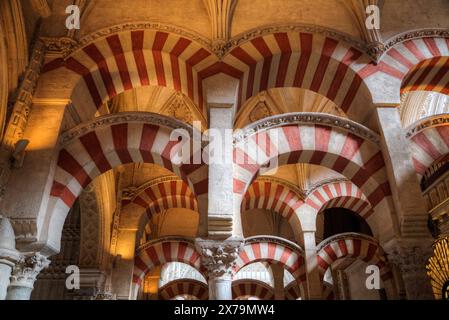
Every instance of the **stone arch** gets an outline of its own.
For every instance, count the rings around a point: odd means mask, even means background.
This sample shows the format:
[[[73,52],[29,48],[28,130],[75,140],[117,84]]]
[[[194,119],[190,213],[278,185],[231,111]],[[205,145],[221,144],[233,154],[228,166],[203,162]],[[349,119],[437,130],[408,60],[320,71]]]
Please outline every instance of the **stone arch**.
[[[235,301],[240,297],[245,296],[252,296],[257,297],[261,300],[274,300],[274,292],[273,288],[264,282],[252,279],[243,279],[239,280],[233,281],[232,286],[232,296]]]
[[[384,72],[389,74],[401,82],[400,87],[402,93],[413,91],[434,91],[446,94],[449,94],[449,38],[437,37],[424,37],[405,41],[398,44],[389,49],[383,59],[385,65]]]
[[[83,106],[83,121],[90,120],[104,102],[127,90],[139,87],[153,85],[166,87],[181,92],[187,97],[204,113],[204,106],[202,84],[203,78],[199,72],[217,61],[216,57],[209,49],[206,41],[194,34],[182,35],[176,33],[176,28],[151,26],[146,23],[136,23],[119,25],[86,36],[80,40],[78,45],[63,58],[59,58],[49,62],[45,65],[43,71],[46,72],[63,67],[77,75],[77,79],[72,91],[71,99],[76,106]]]
[[[312,33],[308,30],[299,28],[295,30],[286,28],[282,32],[278,26],[279,31],[271,32],[255,36],[250,35],[244,39],[240,39],[237,45],[224,58],[224,63],[239,72],[240,81],[239,96],[239,104],[241,105],[251,97],[267,89],[279,87],[298,87],[311,90],[322,95],[335,102],[350,117],[359,122],[364,122],[361,113],[357,111],[357,106],[371,104],[372,100],[370,92],[363,79],[370,74],[365,72],[358,66],[369,64],[371,60],[369,56],[342,39],[338,40],[328,35]]]
[[[189,265],[201,272],[203,272],[201,265],[201,255],[196,250],[193,241],[188,239],[171,237],[151,241],[137,249],[134,261],[133,281],[134,285],[134,294],[136,294],[147,272],[151,270],[155,267],[170,262],[181,262]]]
[[[287,285],[284,290],[285,294],[285,299],[288,300],[297,300],[301,298],[302,298],[301,290],[297,283],[294,281],[293,281]]]
[[[48,204],[48,215],[49,225],[47,230],[50,244],[58,249],[60,234],[66,214],[83,189],[97,176],[119,165],[138,162],[157,164],[177,174],[188,184],[197,197],[207,198],[207,168],[201,164],[196,165],[189,159],[181,159],[175,152],[180,150],[185,141],[170,141],[170,136],[175,128],[184,128],[188,134],[193,134],[190,127],[166,117],[149,113],[130,113],[102,117],[85,125],[77,127],[64,134],[60,140],[61,146],[59,152]]]
[[[148,222],[153,214],[174,208],[182,208],[194,211],[198,211],[198,203],[195,195],[184,181],[176,177],[169,176],[153,180],[142,186],[130,196],[122,199],[121,206],[123,215],[127,216],[131,215],[135,217],[138,222],[138,230],[142,230]]]
[[[262,209],[274,211],[278,213],[289,221],[294,217],[295,212],[304,202],[304,201],[298,191],[293,189],[286,184],[272,179],[258,179],[251,184],[244,196],[242,201],[241,208],[242,213],[252,209]]]
[[[334,116],[312,113],[294,113],[285,115],[271,117],[260,121],[235,134],[234,155],[234,194],[236,198],[235,214],[240,211],[240,202],[248,187],[263,167],[269,165],[270,169],[283,165],[303,162],[324,166],[344,175],[353,183],[363,191],[367,199],[374,209],[382,208],[383,213],[390,210],[390,190],[384,162],[377,134],[362,126],[351,121]],[[238,223],[237,216],[234,233],[240,232]]]
[[[171,300],[177,296],[182,295],[187,295],[196,297],[199,300],[208,300],[208,286],[204,283],[200,281],[192,279],[181,279],[169,282],[159,289],[159,298],[163,300]]]
[[[428,168],[435,162],[446,156],[449,152],[449,122],[447,117],[443,115],[438,115],[421,120],[409,127],[406,135],[410,142],[413,162],[418,178],[422,178]]]
[[[344,258],[355,258],[371,264],[376,265],[380,268],[382,274],[388,272],[386,265],[387,261],[382,249],[378,242],[373,238],[365,235],[353,233],[344,233],[342,234],[336,235],[324,240],[317,247],[317,258],[318,268],[322,279],[330,266],[339,259]]]
[[[305,201],[307,205],[314,208],[319,212],[330,208],[339,207],[348,209],[356,213],[366,220],[373,212],[372,206],[368,201],[366,197],[356,185],[349,181],[341,181],[339,182],[333,182],[321,185],[310,192]]]
[[[235,275],[241,268],[251,263],[258,262],[267,262],[281,265],[292,274],[299,284],[306,280],[305,263],[303,251],[301,247],[294,243],[281,238],[270,236],[256,236],[245,239],[245,244],[236,261],[236,265],[232,268]]]

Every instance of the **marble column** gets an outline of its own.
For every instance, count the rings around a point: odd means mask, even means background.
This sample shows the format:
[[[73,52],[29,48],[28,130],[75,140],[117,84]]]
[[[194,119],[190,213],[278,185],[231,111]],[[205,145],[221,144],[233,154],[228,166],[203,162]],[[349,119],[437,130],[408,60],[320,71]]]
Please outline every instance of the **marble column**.
[[[315,300],[321,299],[322,297],[321,287],[318,269],[317,258],[316,243],[315,234],[315,230],[310,230],[304,231],[304,229],[302,233],[304,244],[304,251],[306,267],[307,281],[305,290],[306,299]]]
[[[19,252],[15,248],[15,235],[12,227],[10,222],[7,218],[0,216],[0,300],[5,300],[12,270],[16,262],[20,260],[20,256]]]
[[[232,300],[232,287],[233,267],[234,267],[239,253],[243,246],[243,239],[231,239],[223,241],[206,240],[197,238],[196,243],[197,250],[201,253],[201,261],[207,272],[209,288],[209,300]]]
[[[36,253],[31,255],[25,256],[18,261],[15,265],[12,272],[6,298],[8,300],[29,300],[34,287],[34,284],[39,274],[43,269],[48,267],[50,263],[49,259],[39,253]]]
[[[384,245],[384,248],[387,253],[388,260],[397,266],[405,289],[406,297],[409,300],[433,300],[434,298],[429,278],[426,271],[426,264],[432,253],[432,239],[428,238],[427,241],[422,239],[416,240],[395,239]]]

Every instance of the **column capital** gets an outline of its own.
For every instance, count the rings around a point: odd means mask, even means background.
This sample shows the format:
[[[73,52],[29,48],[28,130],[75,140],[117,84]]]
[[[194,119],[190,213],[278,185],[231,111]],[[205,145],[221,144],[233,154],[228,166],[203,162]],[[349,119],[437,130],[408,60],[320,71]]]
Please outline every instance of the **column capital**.
[[[423,272],[428,259],[432,253],[432,247],[433,239],[429,238],[419,240],[417,239],[410,240],[406,239],[394,239],[386,243],[383,247],[387,254],[389,261],[397,265],[401,269],[402,273]]]
[[[426,272],[426,264],[432,253],[432,238],[418,238],[416,239],[394,239],[388,242],[383,246],[389,261],[397,266],[403,279],[406,293],[408,299],[433,299],[432,290],[430,286],[430,280]]]
[[[235,239],[230,239],[221,241],[198,239],[194,242],[197,249],[201,254],[202,264],[206,269],[210,278],[231,277],[239,252],[243,249],[244,240],[239,238]]]
[[[34,284],[38,276],[41,271],[49,266],[51,262],[47,257],[39,253],[34,253],[34,254],[22,256],[20,260],[16,263],[12,271],[11,278],[11,282],[10,286],[22,286],[26,287],[33,288]]]

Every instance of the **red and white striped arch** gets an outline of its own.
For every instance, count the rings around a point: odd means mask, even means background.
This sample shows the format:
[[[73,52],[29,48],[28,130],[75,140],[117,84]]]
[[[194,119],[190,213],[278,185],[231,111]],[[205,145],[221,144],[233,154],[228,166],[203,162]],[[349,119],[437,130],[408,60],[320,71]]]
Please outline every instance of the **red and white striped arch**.
[[[240,280],[233,281],[232,286],[232,296],[234,300],[238,299],[241,297],[247,296],[256,297],[261,300],[274,300],[274,289],[266,283],[264,282],[252,279],[242,279]]]
[[[83,189],[96,177],[120,165],[131,163],[154,163],[174,172],[186,181],[198,198],[207,199],[207,181],[208,171],[205,165],[188,164],[192,161],[172,157],[171,152],[180,148],[183,142],[170,141],[170,135],[173,129],[141,121],[122,121],[123,114],[103,117],[96,121],[94,126],[74,129],[73,133],[82,132],[82,134],[66,143],[60,150],[53,180],[48,207],[50,218],[50,225],[49,229],[57,234],[61,231],[64,218]],[[59,239],[54,241],[59,243]]]
[[[179,262],[187,264],[193,267],[199,271],[203,271],[201,268],[201,258],[200,253],[197,252],[193,243],[189,240],[175,239],[171,239],[162,239],[149,243],[141,248],[136,255],[134,261],[133,282],[138,287],[140,286],[147,272],[158,266],[171,262]]]
[[[161,300],[171,300],[178,296],[183,295],[187,295],[195,297],[199,300],[208,300],[208,288],[207,284],[197,280],[191,279],[179,279],[168,283],[159,289],[159,296]]]
[[[299,163],[307,163],[324,166],[342,174],[360,188],[374,208],[387,200],[390,190],[381,149],[376,143],[362,138],[342,129],[325,125],[301,124],[293,124],[280,127],[276,127],[257,132],[236,143],[234,150],[234,192],[237,199],[235,204],[240,206],[238,199],[242,199],[247,189],[263,165],[276,161],[275,166]]]
[[[170,181],[166,181],[150,185],[132,199],[130,200],[122,200],[122,210],[126,210],[128,206],[134,205],[141,209],[146,211],[147,218],[150,219],[153,214],[173,208],[183,208],[195,211],[198,211],[198,205],[195,196],[186,183],[181,180],[172,180]]]
[[[320,186],[310,193],[305,200],[305,203],[319,212],[329,208],[334,208],[336,207],[345,208],[357,213],[364,219],[368,218],[373,212],[372,208],[366,197],[356,185],[349,181],[341,181],[339,182],[333,182]]]
[[[360,72],[361,66],[370,62],[369,56],[345,43],[322,35],[303,32],[280,32],[257,37],[245,42],[232,50],[223,60],[226,64],[242,72],[240,91],[240,99],[241,105],[251,97],[267,89],[279,87],[298,87],[311,90],[325,96],[334,102],[345,112],[356,120],[362,120],[354,107],[360,105],[368,105],[371,101],[371,96],[368,89],[364,83],[364,77],[370,74]]]
[[[302,250],[300,247],[293,243],[288,242],[282,239],[273,237],[255,236],[256,237],[247,238],[245,244],[236,261],[236,264],[233,269],[234,273],[235,274],[246,265],[257,262],[267,262],[281,265],[294,276],[295,279],[300,283],[306,280],[305,263]]]
[[[292,282],[288,284],[285,288],[285,300],[297,300],[301,298],[302,298],[301,290],[296,281],[292,281]]]
[[[341,234],[328,238],[318,245],[318,251],[317,258],[318,268],[322,278],[323,277],[328,268],[338,259],[347,258],[359,259],[369,264],[377,265],[381,269],[386,266],[386,259],[380,246],[374,238],[362,235],[351,233]]]
[[[448,154],[449,154],[449,124],[445,123],[441,123],[426,128],[420,131],[409,138],[411,146],[412,158],[414,166],[419,178],[423,176],[427,168],[429,168],[435,161],[439,160]]]
[[[70,208],[76,198],[87,185],[97,176],[120,165],[131,163],[154,163],[173,172],[185,180],[197,195],[208,192],[203,186],[207,186],[207,168],[201,165],[189,164],[190,159],[178,159],[173,156],[176,151],[181,149],[182,142],[170,141],[170,136],[172,129],[139,121],[135,122],[131,121],[110,124],[107,120],[109,118],[113,119],[113,116],[103,118],[105,124],[87,132],[63,146],[60,150],[51,194],[59,204]]]
[[[262,181],[256,180],[250,187],[244,196],[241,207],[241,213],[253,209],[263,209],[278,212],[283,217],[289,220],[292,218],[298,208],[304,203],[299,194],[284,184],[274,181]]]
[[[73,91],[72,98],[74,105],[84,109],[79,112],[82,121],[90,120],[100,106],[106,101],[120,93],[133,88],[150,85],[167,87],[183,93],[191,99],[200,109],[203,107],[202,80],[198,72],[215,63],[218,59],[210,51],[194,41],[178,35],[166,32],[146,29],[144,30],[129,30],[99,38],[74,52],[63,61],[57,60],[51,62],[44,67],[44,71],[51,70],[56,67],[63,66],[79,75],[79,80]]]
[[[449,38],[435,38],[423,37],[425,38],[409,40],[396,45],[392,48],[383,56],[382,61],[379,65],[379,70],[391,76],[401,82],[401,89],[402,93],[410,91],[434,91],[446,94],[449,94]]]

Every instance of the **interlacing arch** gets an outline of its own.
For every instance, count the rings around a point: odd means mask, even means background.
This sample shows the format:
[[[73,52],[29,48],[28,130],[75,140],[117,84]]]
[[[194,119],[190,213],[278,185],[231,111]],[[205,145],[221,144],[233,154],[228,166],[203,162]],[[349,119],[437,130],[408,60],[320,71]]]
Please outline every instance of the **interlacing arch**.
[[[232,286],[232,296],[234,300],[238,299],[245,296],[257,297],[261,300],[274,300],[274,289],[266,283],[258,280],[252,279],[241,279],[233,281]]]
[[[289,221],[294,216],[295,212],[304,202],[300,194],[284,183],[275,180],[267,179],[258,179],[252,183],[245,195],[242,202],[241,209],[242,213],[252,209],[261,209],[270,210],[278,213]]]
[[[445,94],[449,94],[449,38],[438,38],[425,37],[418,39],[414,39],[402,42],[389,49],[382,59],[382,65],[380,65],[380,69],[401,83],[401,93],[413,91],[433,91]]]
[[[170,262],[179,262],[187,264],[201,272],[205,271],[201,268],[201,255],[196,251],[195,246],[192,240],[185,238],[167,237],[148,242],[137,249],[134,261],[133,282],[135,285],[135,294],[141,285],[144,278],[147,273],[154,268]]]
[[[195,297],[199,300],[208,300],[208,288],[207,284],[197,280],[193,279],[177,279],[179,280],[172,281],[159,288],[158,293],[160,299],[165,300],[171,300],[181,295],[186,295]]]
[[[241,201],[248,188],[263,166],[268,164],[278,166],[299,163],[307,163],[324,166],[344,175],[349,180],[362,190],[373,209],[379,206],[388,210],[390,204],[389,199],[391,194],[382,153],[378,141],[377,134],[362,126],[351,121],[334,116],[312,113],[294,113],[267,118],[247,127],[241,132],[235,135],[234,154],[234,188],[236,212],[239,212]],[[348,127],[353,129],[348,131]]]
[[[122,211],[125,212],[128,210],[135,211],[136,209],[146,213],[142,220],[141,228],[150,220],[153,215],[162,211],[174,208],[182,208],[194,211],[198,211],[198,204],[195,196],[186,183],[179,179],[172,177],[166,177],[168,178],[157,179],[142,187],[141,190],[132,197],[127,199],[122,199]]]
[[[97,176],[120,165],[131,163],[151,163],[159,165],[175,173],[185,181],[198,198],[204,199],[207,206],[207,167],[203,164],[194,164],[187,154],[183,153],[183,159],[176,152],[181,150],[186,140],[176,140],[177,136],[170,137],[175,128],[183,128],[191,134],[191,127],[173,119],[163,116],[150,113],[129,114],[121,112],[121,114],[105,116],[81,126],[76,127],[63,135],[60,139],[61,143],[48,207],[50,211],[50,223],[54,221],[57,225],[52,227],[56,228],[56,234],[60,234],[64,219],[75,200],[86,186]]]
[[[339,259],[348,258],[358,259],[372,265],[377,265],[381,271],[381,274],[385,274],[389,271],[386,267],[387,261],[382,249],[376,240],[372,237],[355,233],[343,233],[331,237],[321,242],[317,247],[317,258],[318,268],[322,279],[330,266]]]
[[[243,248],[239,254],[233,269],[235,275],[240,269],[249,264],[257,262],[266,262],[280,265],[290,272],[299,284],[306,280],[305,265],[303,249],[294,243],[284,239],[272,236],[256,236],[245,239],[245,243]]]
[[[346,208],[356,213],[362,218],[367,219],[373,212],[372,206],[368,201],[366,197],[356,185],[349,181],[339,181],[335,182],[332,182],[321,185],[313,190],[305,199],[305,203],[319,212],[331,208]]]
[[[443,115],[437,115],[420,120],[416,123],[410,126],[408,130],[407,137],[410,140],[413,163],[417,174],[420,179],[426,171],[433,163],[449,154],[449,118]]]

